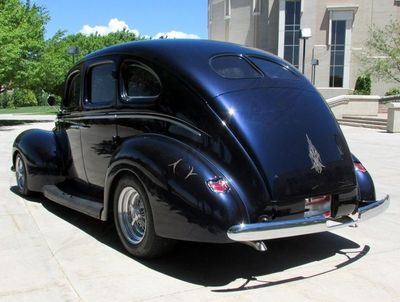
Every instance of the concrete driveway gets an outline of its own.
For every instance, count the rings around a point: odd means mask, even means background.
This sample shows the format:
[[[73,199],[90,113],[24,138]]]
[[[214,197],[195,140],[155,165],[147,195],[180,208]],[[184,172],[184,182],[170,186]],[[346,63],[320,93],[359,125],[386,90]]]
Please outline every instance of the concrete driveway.
[[[269,252],[260,253],[240,244],[220,245],[189,243],[180,243],[172,254],[154,261],[142,261],[132,258],[124,252],[112,224],[101,222],[53,203],[40,195],[25,199],[16,194],[14,174],[10,171],[12,142],[21,130],[34,128],[52,129],[53,123],[39,123],[29,125],[0,127],[0,165],[0,301],[193,301],[362,301],[400,301],[400,182],[400,135],[360,128],[342,127],[352,150],[370,171],[375,181],[378,197],[390,192],[392,202],[390,208],[378,218],[369,221],[356,228],[350,228],[328,233],[268,241]]]

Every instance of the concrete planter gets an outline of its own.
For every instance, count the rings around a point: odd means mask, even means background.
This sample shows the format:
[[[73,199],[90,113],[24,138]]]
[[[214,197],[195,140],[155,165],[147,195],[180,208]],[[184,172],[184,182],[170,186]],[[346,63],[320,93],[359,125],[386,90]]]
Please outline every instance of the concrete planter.
[[[387,105],[388,109],[388,116],[387,131],[393,133],[399,133],[400,131],[400,103],[390,103]]]

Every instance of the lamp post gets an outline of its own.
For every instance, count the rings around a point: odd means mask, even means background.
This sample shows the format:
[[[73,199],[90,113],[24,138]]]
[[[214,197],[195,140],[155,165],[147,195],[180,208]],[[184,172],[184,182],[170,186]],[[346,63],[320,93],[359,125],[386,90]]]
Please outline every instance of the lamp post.
[[[70,46],[69,48],[68,46],[67,53],[70,55],[72,55],[72,63],[75,64],[75,55],[78,55],[79,53],[79,48],[75,46]]]
[[[315,57],[315,45],[312,50],[312,54],[311,65],[312,66],[311,73],[311,81],[314,86],[315,84],[316,70],[316,66],[320,65],[319,64],[319,60],[316,58]]]
[[[311,29],[309,28],[302,28],[300,33],[301,35],[301,39],[303,39],[303,55],[302,68],[302,72],[304,75],[305,61],[306,43],[306,40],[312,36],[311,33]]]

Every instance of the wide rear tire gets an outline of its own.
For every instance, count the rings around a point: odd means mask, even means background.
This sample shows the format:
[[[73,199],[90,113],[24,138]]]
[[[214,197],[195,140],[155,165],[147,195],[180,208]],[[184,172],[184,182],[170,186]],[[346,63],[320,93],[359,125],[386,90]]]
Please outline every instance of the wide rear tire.
[[[154,222],[150,205],[146,191],[138,180],[132,176],[124,176],[119,181],[114,194],[114,219],[117,231],[120,239],[127,251],[134,256],[147,259],[156,257],[166,253],[173,247],[173,241],[156,235],[154,229]]]

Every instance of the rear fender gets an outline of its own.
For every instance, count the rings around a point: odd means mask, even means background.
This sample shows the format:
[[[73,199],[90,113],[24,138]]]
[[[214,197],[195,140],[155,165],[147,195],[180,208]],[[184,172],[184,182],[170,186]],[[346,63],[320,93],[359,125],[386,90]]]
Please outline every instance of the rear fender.
[[[105,221],[112,209],[113,192],[120,176],[124,173],[133,173],[143,184],[147,192],[152,210],[156,234],[162,237],[185,240],[212,242],[230,242],[225,231],[233,224],[241,223],[248,220],[246,210],[235,191],[231,189],[226,193],[217,194],[211,191],[206,184],[207,180],[223,176],[214,165],[209,162],[205,157],[196,150],[176,140],[160,135],[144,135],[125,140],[117,150],[112,159],[106,177],[104,208],[101,217]]]
[[[363,171],[361,171],[357,169],[355,169],[355,173],[357,181],[358,187],[359,192],[358,193],[360,202],[361,201],[367,201],[376,200],[376,196],[374,184],[371,176],[367,170]],[[362,164],[356,156],[352,154],[353,163],[358,164]]]

